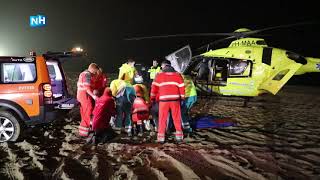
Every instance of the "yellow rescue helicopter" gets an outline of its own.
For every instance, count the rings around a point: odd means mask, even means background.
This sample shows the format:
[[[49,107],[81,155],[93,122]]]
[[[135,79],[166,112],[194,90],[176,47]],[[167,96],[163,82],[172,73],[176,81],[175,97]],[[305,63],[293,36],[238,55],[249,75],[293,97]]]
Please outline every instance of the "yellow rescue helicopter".
[[[227,37],[208,44],[206,52],[196,56],[192,57],[192,52],[189,45],[182,48],[166,56],[166,59],[170,60],[174,68],[178,71],[193,78],[198,90],[209,93],[226,96],[231,96],[252,97],[267,93],[277,94],[293,75],[299,75],[311,72],[320,72],[320,58],[306,57],[296,53],[283,49],[268,46],[263,38],[256,38],[251,36],[264,31],[279,28],[284,28],[303,24],[307,23],[298,23],[296,24],[284,25],[266,28],[258,30],[251,30],[246,28],[242,28],[230,33],[208,33],[184,34],[157,36],[141,37],[131,38],[126,40],[136,40],[157,38],[172,37],[197,36],[218,36],[222,35]],[[210,45],[219,43],[229,39],[234,39],[227,48],[213,49],[209,50]]]

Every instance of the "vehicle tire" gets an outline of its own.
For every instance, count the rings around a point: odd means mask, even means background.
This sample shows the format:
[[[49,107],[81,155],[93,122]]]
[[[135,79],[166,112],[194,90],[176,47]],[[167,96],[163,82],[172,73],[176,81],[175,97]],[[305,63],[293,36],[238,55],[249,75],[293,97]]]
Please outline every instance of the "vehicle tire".
[[[19,137],[21,131],[21,127],[17,118],[11,113],[7,111],[0,111],[0,142],[12,141],[16,141]]]

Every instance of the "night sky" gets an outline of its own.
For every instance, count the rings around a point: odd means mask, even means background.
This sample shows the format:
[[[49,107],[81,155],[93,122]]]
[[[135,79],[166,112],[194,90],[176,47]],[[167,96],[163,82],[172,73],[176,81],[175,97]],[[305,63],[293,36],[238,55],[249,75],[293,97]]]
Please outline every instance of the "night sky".
[[[267,27],[309,21],[320,23],[318,5],[312,4],[305,4],[301,1],[296,2],[290,1],[281,2],[263,1],[192,1],[188,2],[180,1],[133,1],[111,2],[107,1],[71,0],[32,1],[26,0],[7,1],[1,0],[0,11],[0,55],[26,55],[30,50],[34,50],[38,53],[43,53],[47,51],[59,51],[68,50],[75,46],[80,46],[88,52],[89,60],[99,63],[107,72],[116,72],[118,67],[130,57],[150,66],[153,58],[162,58],[171,52],[189,43],[193,49],[222,37],[207,37],[173,38],[136,41],[124,41],[123,39],[128,37],[186,33],[200,33],[231,32],[238,28],[245,27],[252,29],[259,29]],[[265,32],[265,38],[269,46],[278,47],[296,52],[306,56],[320,57],[319,35],[320,31],[319,25],[307,25],[303,26]],[[42,14],[47,17],[47,27],[30,28],[28,16]]]

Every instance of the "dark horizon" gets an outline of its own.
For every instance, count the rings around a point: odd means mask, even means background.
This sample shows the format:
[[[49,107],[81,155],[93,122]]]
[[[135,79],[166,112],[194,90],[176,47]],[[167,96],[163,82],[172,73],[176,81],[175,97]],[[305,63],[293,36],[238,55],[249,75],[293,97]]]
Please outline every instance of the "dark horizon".
[[[260,4],[253,4],[241,2],[229,4],[220,2],[220,4],[206,5],[207,2],[173,2],[167,3],[163,1],[159,2],[106,2],[81,0],[72,2],[54,1],[45,2],[41,1],[18,1],[2,2],[0,10],[0,21],[2,25],[0,29],[0,55],[28,55],[29,50],[34,50],[39,54],[48,51],[64,51],[76,46],[80,46],[88,52],[89,61],[97,62],[108,72],[117,72],[118,67],[129,58],[133,58],[138,62],[151,66],[153,58],[163,59],[168,54],[188,44],[193,49],[222,37],[199,37],[159,39],[135,41],[124,41],[125,38],[140,36],[147,36],[168,34],[191,33],[231,32],[242,27],[253,29],[259,29],[267,27],[300,22],[319,22],[315,6],[311,4],[305,5],[293,2],[288,3],[284,2]],[[296,52],[305,56],[320,57],[320,49],[318,33],[320,29],[319,25],[308,25],[271,31],[267,31],[265,39],[268,45]],[[29,16],[43,13],[47,18],[47,26],[36,28],[29,27]],[[222,47],[229,44],[223,42]]]

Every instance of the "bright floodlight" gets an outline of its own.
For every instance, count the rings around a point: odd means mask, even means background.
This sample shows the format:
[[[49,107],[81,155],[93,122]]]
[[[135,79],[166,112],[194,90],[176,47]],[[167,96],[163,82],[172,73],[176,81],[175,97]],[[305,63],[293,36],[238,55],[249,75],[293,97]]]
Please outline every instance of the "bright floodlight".
[[[83,52],[83,49],[80,47],[76,47],[71,50],[74,52]]]

